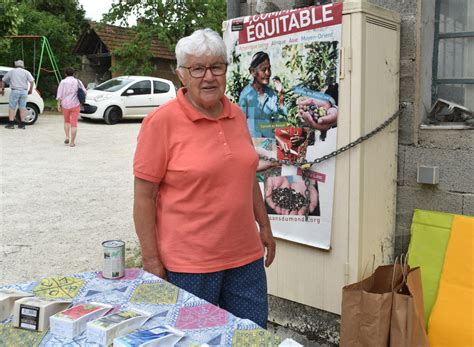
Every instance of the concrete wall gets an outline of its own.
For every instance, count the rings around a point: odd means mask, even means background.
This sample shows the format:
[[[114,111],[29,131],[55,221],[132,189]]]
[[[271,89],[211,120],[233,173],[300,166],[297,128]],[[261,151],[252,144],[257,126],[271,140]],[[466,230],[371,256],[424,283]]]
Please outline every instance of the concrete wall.
[[[469,215],[474,215],[474,181],[472,177],[474,170],[474,130],[419,129],[431,106],[431,90],[434,26],[434,0],[367,0],[372,3],[400,13],[401,17],[400,62],[400,101],[408,104],[400,118],[399,127],[398,177],[397,198],[397,215],[396,230],[393,239],[395,246],[395,255],[406,252],[410,238],[410,227],[414,209],[434,210]],[[299,331],[316,340],[334,343],[338,340],[333,333],[338,331],[339,321],[331,315],[316,309],[275,297],[270,297],[270,320]],[[251,15],[266,9],[277,10],[290,9],[302,1],[281,1],[249,0],[241,5],[241,16]],[[438,185],[421,185],[416,182],[417,169],[419,165],[438,166],[440,171],[440,181]],[[335,2],[334,0],[327,1],[306,1],[308,5]]]
[[[436,128],[428,129],[419,129],[431,106],[431,91],[435,0],[369,0],[369,2],[399,12],[401,16],[401,48],[400,101],[409,104],[400,119],[399,136],[398,179],[397,202],[397,221],[395,236],[395,255],[406,252],[410,238],[410,227],[414,209],[425,209],[469,215],[474,215],[474,184],[470,173],[474,172],[474,130],[453,130]],[[434,186],[418,184],[416,181],[417,169],[420,165],[438,166],[440,171],[440,183]]]

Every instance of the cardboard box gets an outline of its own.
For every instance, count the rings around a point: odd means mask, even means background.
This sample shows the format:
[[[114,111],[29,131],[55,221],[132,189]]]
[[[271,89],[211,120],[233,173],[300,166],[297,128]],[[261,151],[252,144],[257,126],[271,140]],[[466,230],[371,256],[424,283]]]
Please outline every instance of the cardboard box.
[[[116,337],[127,334],[137,329],[145,323],[151,316],[149,313],[133,309],[128,309],[102,317],[87,323],[87,338],[89,342],[94,342],[101,345],[110,345]]]
[[[13,312],[12,310],[14,305],[14,301],[20,298],[26,297],[33,296],[33,294],[19,291],[11,289],[0,289],[0,321],[6,320]]]
[[[164,326],[159,326],[149,329],[136,331],[126,335],[115,338],[113,342],[113,347],[152,347],[165,346],[170,347],[175,345],[185,334],[181,331],[168,325]]]
[[[50,317],[50,332],[53,334],[71,339],[83,333],[87,328],[86,324],[90,321],[97,319],[107,313],[113,306],[109,305],[98,303],[81,303],[58,313]]]
[[[13,311],[13,326],[30,330],[43,331],[47,330],[49,326],[50,317],[55,314],[67,308],[71,305],[71,300],[60,300],[36,297],[26,297],[15,301]]]

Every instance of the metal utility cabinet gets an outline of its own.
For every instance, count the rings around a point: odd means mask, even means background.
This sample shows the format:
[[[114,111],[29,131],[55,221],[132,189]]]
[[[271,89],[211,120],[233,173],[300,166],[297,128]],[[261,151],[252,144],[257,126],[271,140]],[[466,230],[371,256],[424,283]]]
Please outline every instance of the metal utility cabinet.
[[[268,269],[269,294],[334,313],[340,313],[342,286],[360,279],[366,265],[370,263],[367,272],[371,271],[373,254],[376,265],[390,261],[393,254],[396,205],[398,120],[396,120],[381,132],[351,150],[336,157],[336,172],[331,250],[326,251],[283,240],[277,240],[277,254],[274,264]],[[373,130],[398,110],[399,101],[399,59],[400,19],[398,14],[364,2],[350,1],[343,4],[342,42],[339,98],[340,102],[337,140],[338,148]]]

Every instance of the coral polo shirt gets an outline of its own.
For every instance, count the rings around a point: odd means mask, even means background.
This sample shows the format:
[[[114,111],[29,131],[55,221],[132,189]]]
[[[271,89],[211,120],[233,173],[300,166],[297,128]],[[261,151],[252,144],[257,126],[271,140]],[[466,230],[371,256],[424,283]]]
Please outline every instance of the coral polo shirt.
[[[158,249],[165,268],[174,272],[199,273],[214,272],[246,265],[262,257],[264,253],[255,221],[253,210],[253,188],[258,160],[247,126],[245,116],[237,105],[230,103],[226,97],[222,97],[223,111],[217,118],[211,118],[193,108],[184,95],[186,89],[179,89],[177,98],[161,106],[144,119],[138,138],[138,142],[134,160],[134,175],[139,178],[159,184],[159,192],[156,205],[156,228]]]

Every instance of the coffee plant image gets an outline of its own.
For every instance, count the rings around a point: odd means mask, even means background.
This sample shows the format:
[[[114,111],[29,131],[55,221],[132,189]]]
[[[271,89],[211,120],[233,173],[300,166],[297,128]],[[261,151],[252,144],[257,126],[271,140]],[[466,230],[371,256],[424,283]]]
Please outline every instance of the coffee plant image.
[[[230,76],[227,80],[227,96],[231,102],[238,103],[240,94],[244,87],[250,82],[250,78],[249,74],[242,74],[238,69],[234,69],[230,72]]]
[[[236,43],[232,52],[232,56],[231,65],[232,69],[227,79],[227,84],[226,88],[228,97],[231,102],[238,103],[239,101],[240,94],[243,89],[250,81],[250,74],[246,72],[247,73],[241,73],[241,69],[240,54],[236,54]]]
[[[290,74],[295,76],[292,84],[285,95],[285,101],[288,111],[288,124],[295,126],[300,126],[301,122],[298,116],[298,110],[297,99],[301,96],[293,92],[291,87],[298,86],[304,87],[314,91],[323,92],[337,80],[338,44],[337,40],[330,42],[314,42],[309,44],[287,45],[282,48],[283,57],[286,61],[285,66]]]

